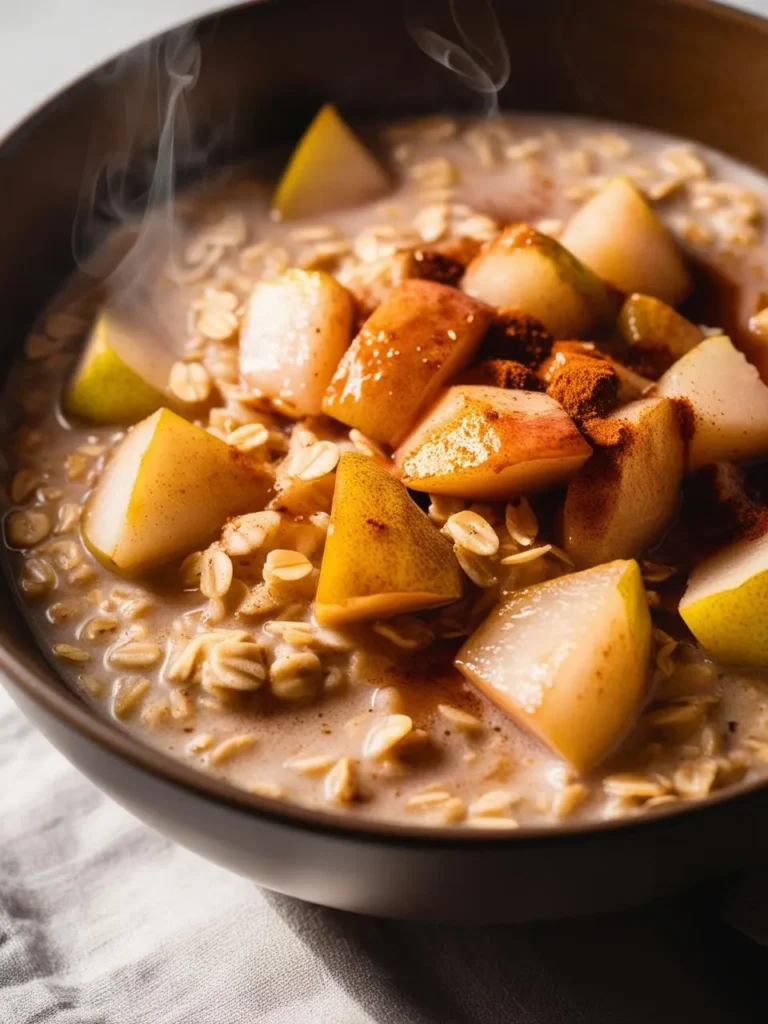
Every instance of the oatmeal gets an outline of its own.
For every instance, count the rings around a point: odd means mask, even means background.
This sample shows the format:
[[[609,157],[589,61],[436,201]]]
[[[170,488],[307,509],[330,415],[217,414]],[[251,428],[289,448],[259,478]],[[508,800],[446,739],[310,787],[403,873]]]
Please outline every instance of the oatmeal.
[[[179,199],[184,241],[150,289],[152,316],[110,277],[96,286],[83,275],[71,281],[30,334],[7,391],[5,552],[21,603],[58,672],[89,702],[149,744],[251,792],[343,813],[423,824],[495,829],[632,815],[695,799],[765,772],[768,758],[768,648],[757,613],[767,597],[768,516],[762,458],[768,457],[768,390],[765,386],[763,210],[768,191],[763,178],[715,153],[652,133],[575,119],[513,116],[479,123],[432,117],[372,132],[370,152],[326,107],[274,190],[259,164]]]

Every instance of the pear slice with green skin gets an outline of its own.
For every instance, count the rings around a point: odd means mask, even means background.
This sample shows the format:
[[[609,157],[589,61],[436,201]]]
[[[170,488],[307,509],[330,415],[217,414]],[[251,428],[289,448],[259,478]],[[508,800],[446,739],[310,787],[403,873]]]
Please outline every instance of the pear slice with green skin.
[[[488,698],[580,772],[589,771],[617,747],[629,731],[641,709],[647,692],[651,646],[651,621],[639,566],[636,561],[615,561],[506,594],[489,616],[461,648],[455,662],[458,668]]]
[[[392,189],[389,177],[384,169],[340,116],[333,105],[327,103],[320,110],[298,143],[280,180],[272,200],[272,207],[285,219],[294,219],[322,214],[335,209],[363,204],[387,194]]]
[[[162,406],[177,405],[165,391],[175,357],[168,350],[134,324],[130,324],[119,314],[108,309],[102,312],[96,321],[65,392],[63,405],[66,415],[94,423],[113,424],[134,423],[150,415]]]
[[[351,294],[326,272],[292,269],[274,280],[258,282],[249,299],[245,324],[240,337],[240,368],[245,382],[279,404],[280,411],[295,418],[321,414],[324,392],[351,340],[353,328],[353,305]]]
[[[448,389],[395,452],[395,467],[405,485],[414,490],[475,500],[506,500],[516,495],[538,491],[561,482],[577,471],[591,455],[592,450],[562,407],[552,397],[536,392],[504,389],[486,385],[457,385]]]
[[[768,631],[765,624],[768,619],[768,533],[755,539],[742,539],[700,562],[690,575],[686,591],[679,605],[680,615],[696,638],[709,653],[720,662],[759,669],[768,669]]]
[[[562,514],[563,546],[579,568],[593,566],[615,559],[634,557],[659,538],[671,521],[677,508],[685,465],[685,448],[678,411],[673,401],[665,398],[639,399],[616,410],[594,424],[590,436],[596,448],[588,462],[569,482]],[[602,433],[606,433],[610,443],[600,446]]]
[[[132,428],[110,458],[86,506],[82,526],[83,537],[90,550],[111,570],[131,574],[205,546],[215,537],[229,517],[263,509],[271,497],[272,477],[233,447],[167,409],[161,409]]]
[[[554,239],[539,232],[527,224],[515,224],[509,226],[470,263],[461,282],[462,291],[501,311],[510,310],[520,311],[540,321],[555,338],[585,338],[611,323],[617,312],[619,304],[618,297],[584,265]]]
[[[675,311],[671,306],[652,296],[634,293],[625,300],[618,318],[618,328],[623,338],[656,373],[662,373],[678,359],[684,356],[702,340],[702,330]]]
[[[560,239],[561,243],[602,280],[624,293],[638,292],[656,297],[673,306],[677,306],[692,288],[692,281],[675,240],[653,211],[645,198],[629,178],[622,175],[612,179],[574,214]]]
[[[768,388],[761,379],[757,370],[725,335],[705,339],[674,364],[661,378],[654,393],[666,397],[685,399],[692,413],[693,431],[688,448],[688,469],[693,471],[711,463],[726,460],[743,460],[768,455]]]
[[[322,625],[337,627],[356,622],[385,618],[399,614],[437,607],[458,600],[462,594],[462,574],[450,543],[413,501],[405,488],[377,461],[358,452],[343,452],[339,460],[330,522],[320,572],[315,609],[316,620]]]

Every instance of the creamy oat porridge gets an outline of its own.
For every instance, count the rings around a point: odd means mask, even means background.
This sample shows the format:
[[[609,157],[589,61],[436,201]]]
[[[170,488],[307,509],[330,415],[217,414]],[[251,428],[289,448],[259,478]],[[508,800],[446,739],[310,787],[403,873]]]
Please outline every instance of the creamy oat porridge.
[[[251,792],[353,814],[420,824],[501,828],[632,815],[705,795],[766,770],[768,762],[768,635],[762,626],[768,593],[768,479],[759,460],[768,456],[767,309],[763,216],[768,190],[763,178],[713,152],[644,131],[575,119],[515,117],[473,123],[437,117],[371,132],[368,149],[325,107],[295,152],[276,190],[252,167],[178,201],[184,239],[138,301],[114,274],[96,285],[85,274],[71,281],[31,334],[6,392],[6,563],[42,647],[82,696],[147,742]]]

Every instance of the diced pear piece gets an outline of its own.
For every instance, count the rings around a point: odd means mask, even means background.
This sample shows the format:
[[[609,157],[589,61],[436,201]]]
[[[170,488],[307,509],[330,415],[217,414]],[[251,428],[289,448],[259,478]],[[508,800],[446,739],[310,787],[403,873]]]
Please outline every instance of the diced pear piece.
[[[343,286],[326,272],[292,269],[274,280],[260,282],[255,286],[248,304],[246,319],[240,342],[240,365],[242,377],[247,384],[276,402],[281,411],[295,418],[320,414],[323,395],[351,339],[353,328],[353,306],[351,296]]]
[[[107,308],[96,320],[79,361],[66,389],[63,402],[64,410],[68,415],[96,423],[134,423],[170,403],[166,389],[175,356],[137,323],[114,310]]]
[[[703,341],[672,366],[659,380],[656,393],[662,396],[685,399],[693,414],[693,435],[689,443],[688,466],[691,471],[720,460],[756,458],[768,454],[768,388],[762,381],[756,368],[737,350],[727,336],[716,336]]]
[[[389,177],[384,169],[340,116],[333,105],[327,103],[319,111],[297,145],[275,191],[272,203],[274,209],[285,219],[309,217],[335,209],[369,202],[387,193],[391,187]]]
[[[768,630],[764,627],[768,616],[768,534],[753,539],[739,540],[699,563],[690,575],[687,589],[679,605],[680,615],[699,642],[720,662],[768,670]]]
[[[343,452],[339,461],[330,523],[320,572],[315,613],[319,624],[337,626],[435,607],[457,600],[462,595],[462,575],[450,543],[411,499],[405,488],[374,459],[357,452]]]
[[[340,362],[323,401],[323,409],[326,414],[360,431],[373,440],[393,446],[399,444],[445,383],[470,362],[492,320],[490,309],[454,288],[431,281],[412,279],[395,287],[367,320]]]
[[[566,479],[584,464],[592,450],[561,406],[553,398],[540,393],[505,389],[484,385],[456,385],[449,389],[395,453],[395,466],[406,486],[416,490],[477,500],[504,500],[514,495],[540,490]]]
[[[569,482],[563,512],[563,545],[578,567],[589,567],[616,559],[636,556],[661,536],[673,517],[679,498],[685,463],[685,449],[678,412],[672,399],[649,398],[639,400],[614,411],[603,420],[592,423],[590,437],[597,445],[590,460]],[[603,436],[607,444],[598,444]]]
[[[561,238],[562,244],[604,281],[625,293],[638,292],[656,297],[673,306],[677,305],[692,289],[692,282],[675,241],[631,180],[625,176],[617,176],[610,181],[572,217]]]
[[[508,227],[470,263],[462,281],[463,291],[501,311],[514,310],[537,318],[555,338],[575,338],[588,337],[597,329],[608,324],[617,312],[618,302],[611,290],[566,249],[551,237],[542,234],[527,224],[516,224]]]
[[[685,355],[703,339],[699,328],[674,310],[671,306],[651,296],[633,293],[624,302],[618,318],[618,327],[624,339],[656,373],[662,373],[675,361]]]
[[[135,572],[206,545],[222,527],[228,517],[262,509],[270,498],[271,477],[235,448],[164,408],[135,426],[115,450],[87,504],[83,520],[83,536],[92,552],[108,567],[123,572]]]
[[[641,708],[646,692],[651,642],[651,621],[639,566],[635,561],[616,561],[506,594],[503,600],[461,648],[455,662],[460,671],[490,699],[522,726],[529,730],[581,773],[588,771],[613,751],[627,734]]]

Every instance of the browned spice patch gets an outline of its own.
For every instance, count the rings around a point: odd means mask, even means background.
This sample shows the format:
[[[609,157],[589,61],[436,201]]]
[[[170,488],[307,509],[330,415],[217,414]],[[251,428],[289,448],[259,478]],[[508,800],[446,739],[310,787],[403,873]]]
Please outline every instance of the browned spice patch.
[[[673,400],[680,427],[680,430],[683,441],[687,444],[692,440],[696,429],[694,409],[689,400],[685,398],[679,398]]]
[[[593,444],[602,448],[626,448],[631,441],[632,432],[631,427],[626,421],[596,418],[584,420],[582,430]]]
[[[676,360],[669,348],[665,346],[645,346],[637,344],[630,347],[630,353],[622,360],[637,373],[652,380],[658,380],[662,375]]]
[[[573,356],[565,364],[555,371],[547,389],[548,394],[560,403],[567,413],[575,420],[580,423],[588,419],[604,416],[614,408],[618,401],[619,379],[614,369],[607,363],[588,356]]]
[[[621,478],[622,468],[628,453],[637,437],[637,431],[626,421],[596,417],[587,420],[581,424],[581,429],[594,448],[593,453],[581,471],[570,483],[567,502],[579,508],[584,519],[598,529],[615,500],[617,486]]]
[[[743,472],[740,468],[726,464],[704,467],[685,483],[683,512],[685,523],[690,531],[700,542],[717,547],[740,540],[756,539],[768,532],[768,508],[754,501],[745,489]]]
[[[515,360],[503,359],[493,359],[481,363],[465,372],[457,383],[486,385],[508,389],[533,390],[540,391],[544,389],[534,372],[522,363]]]
[[[569,360],[576,357],[588,357],[605,362],[609,362],[608,357],[598,350],[594,342],[564,341],[556,341],[553,346],[549,356],[538,368],[538,374],[541,380],[546,384],[550,382],[557,371]]]
[[[464,264],[455,258],[435,250],[418,248],[402,254],[398,257],[401,279],[420,279],[433,281],[456,287],[464,273]]]
[[[366,518],[366,524],[370,526],[373,532],[379,534],[386,532],[388,528],[387,524],[373,518]]]
[[[549,355],[552,349],[554,339],[541,322],[525,313],[515,310],[504,310],[499,313],[487,334],[481,349],[481,357],[486,360],[497,359],[515,360],[529,367],[538,367]]]

